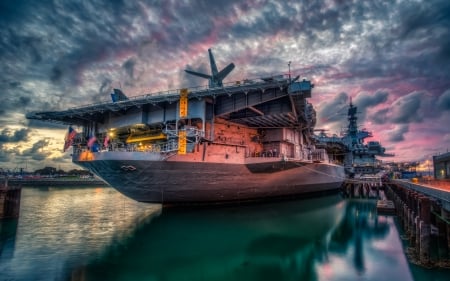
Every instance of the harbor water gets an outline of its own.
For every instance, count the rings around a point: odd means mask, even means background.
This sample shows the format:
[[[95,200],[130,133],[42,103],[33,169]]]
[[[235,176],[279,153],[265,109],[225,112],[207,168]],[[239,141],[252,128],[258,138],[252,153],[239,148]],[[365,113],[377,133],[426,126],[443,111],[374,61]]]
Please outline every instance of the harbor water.
[[[394,216],[377,216],[374,200],[343,200],[338,194],[296,200],[212,208],[163,208],[159,205],[134,202],[108,187],[94,188],[30,188],[23,188],[19,220],[3,220],[0,224],[0,281],[26,280],[296,280],[448,280],[445,271],[420,269],[408,263]]]

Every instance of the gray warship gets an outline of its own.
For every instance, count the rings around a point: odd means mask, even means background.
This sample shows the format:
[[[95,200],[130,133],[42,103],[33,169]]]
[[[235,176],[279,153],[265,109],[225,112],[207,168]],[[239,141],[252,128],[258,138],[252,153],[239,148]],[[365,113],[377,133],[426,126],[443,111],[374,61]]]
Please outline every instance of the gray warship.
[[[347,115],[348,123],[347,129],[338,136],[337,135],[329,136],[325,133],[325,130],[316,130],[321,132],[313,136],[316,147],[325,149],[328,154],[332,155],[332,158],[344,164],[346,170],[346,174],[350,177],[354,177],[356,175],[373,175],[383,171],[383,166],[381,161],[376,158],[379,157],[393,157],[394,155],[386,152],[384,147],[377,141],[370,141],[366,143],[364,139],[373,137],[373,133],[365,129],[358,129],[357,116],[357,107],[350,101]]]
[[[219,72],[212,52],[209,48],[211,75],[185,69],[187,73],[208,79],[210,85],[193,88],[187,88],[129,97],[116,88],[110,96],[113,100],[59,111],[29,112],[27,118],[70,125],[66,145],[72,147],[72,162],[88,169],[123,194],[137,201],[168,204],[203,203],[220,203],[286,197],[335,190],[341,186],[345,176],[344,166],[329,159],[327,150],[314,147],[313,137],[316,115],[312,104],[307,101],[311,96],[314,85],[308,80],[288,74],[224,83],[224,79],[235,67],[233,62]]]

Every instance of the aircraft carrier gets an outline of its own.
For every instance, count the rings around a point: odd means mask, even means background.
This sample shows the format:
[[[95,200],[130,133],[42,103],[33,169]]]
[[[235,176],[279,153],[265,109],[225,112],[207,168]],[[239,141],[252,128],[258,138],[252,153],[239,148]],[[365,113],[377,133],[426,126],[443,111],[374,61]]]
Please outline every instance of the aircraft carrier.
[[[219,72],[212,51],[208,49],[212,74],[204,74],[189,69],[185,72],[210,80],[207,87],[187,88],[128,97],[119,89],[114,89],[110,101],[71,108],[61,111],[29,112],[27,118],[61,123],[69,125],[65,149],[72,147],[72,159],[74,163],[88,169],[125,195],[138,201],[171,204],[200,203],[219,203],[252,200],[261,200],[335,190],[340,187],[345,177],[343,164],[335,163],[329,158],[326,150],[315,148],[313,138],[316,115],[313,106],[306,100],[312,96],[313,84],[308,80],[288,74],[223,83],[224,78],[235,68],[233,62]]]

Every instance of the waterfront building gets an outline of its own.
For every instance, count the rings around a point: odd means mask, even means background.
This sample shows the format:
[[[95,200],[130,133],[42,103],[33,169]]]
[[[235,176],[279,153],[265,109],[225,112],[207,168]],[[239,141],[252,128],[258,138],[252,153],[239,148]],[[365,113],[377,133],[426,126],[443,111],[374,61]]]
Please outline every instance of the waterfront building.
[[[448,152],[443,154],[434,156],[433,157],[434,177],[437,179],[450,179],[450,152]]]

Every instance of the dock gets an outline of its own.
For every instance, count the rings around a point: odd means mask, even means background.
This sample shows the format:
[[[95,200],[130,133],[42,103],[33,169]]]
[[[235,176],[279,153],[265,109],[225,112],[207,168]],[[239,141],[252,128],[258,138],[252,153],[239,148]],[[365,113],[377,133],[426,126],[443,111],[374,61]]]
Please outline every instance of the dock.
[[[0,219],[19,218],[20,209],[21,191],[21,186],[14,185],[10,185],[6,176],[0,183]]]
[[[393,203],[395,207],[395,213],[404,232],[403,238],[408,241],[408,246],[407,253],[410,261],[418,265],[430,268],[435,267],[450,268],[450,185],[442,185],[442,183],[434,185],[433,182],[419,182],[418,179],[410,180],[401,179],[403,180],[392,180],[386,183],[385,188],[386,195]]]
[[[377,203],[377,212],[378,214],[389,215],[395,215],[396,211],[395,210],[395,206],[392,200],[378,200]]]
[[[373,199],[377,200],[377,213],[387,215],[395,215],[395,206],[393,202],[385,197],[383,192],[384,188],[383,182],[380,176],[364,176],[359,178],[352,178],[346,179],[343,185],[343,192],[345,197],[350,198],[360,198]]]
[[[377,211],[378,215],[396,216],[404,233],[401,238],[408,241],[407,256],[412,263],[428,268],[450,268],[450,181],[437,181],[413,179],[389,180],[383,181],[374,175],[366,177],[346,179],[342,187],[342,191],[345,197],[351,199],[372,199],[377,200]]]
[[[344,181],[343,186],[343,192],[345,197],[350,198],[373,198],[377,199],[380,198],[380,190],[382,189],[383,185],[381,177],[377,176],[364,176],[359,178],[349,178]]]

